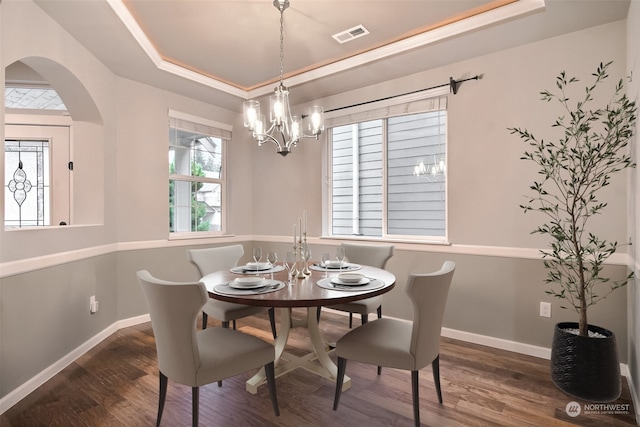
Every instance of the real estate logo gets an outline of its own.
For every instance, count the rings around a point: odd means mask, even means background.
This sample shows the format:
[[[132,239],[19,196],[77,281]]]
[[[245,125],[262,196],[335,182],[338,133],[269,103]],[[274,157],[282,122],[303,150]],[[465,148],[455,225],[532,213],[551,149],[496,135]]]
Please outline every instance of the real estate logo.
[[[580,404],[574,401],[572,401],[566,404],[565,411],[569,417],[577,417],[581,412],[581,408]]]
[[[616,403],[603,404],[595,403],[589,403],[582,405],[574,401],[572,401],[566,404],[565,411],[569,417],[576,417],[582,413],[586,415],[592,414],[605,415],[628,415],[630,410],[630,404]]]

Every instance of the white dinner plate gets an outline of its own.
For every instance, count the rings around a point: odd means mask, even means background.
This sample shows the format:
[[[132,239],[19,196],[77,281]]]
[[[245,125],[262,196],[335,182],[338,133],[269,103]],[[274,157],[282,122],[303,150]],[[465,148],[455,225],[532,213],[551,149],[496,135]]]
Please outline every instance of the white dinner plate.
[[[345,273],[341,273],[336,277],[343,282],[353,283],[357,283],[361,281],[364,276],[362,274],[349,272],[343,272]]]
[[[270,263],[264,262],[258,263],[252,262],[248,262],[244,267],[244,269],[249,270],[267,270],[271,268],[272,267]]]
[[[385,283],[380,280],[370,279],[369,283],[362,285],[354,286],[351,284],[336,284],[332,282],[331,278],[325,278],[316,282],[316,285],[322,288],[334,291],[347,292],[353,292],[357,293],[366,292],[382,288],[385,286]]]
[[[344,286],[360,286],[368,284],[370,281],[370,279],[366,277],[363,277],[360,281],[356,282],[348,282],[340,280],[338,277],[334,277],[330,279],[332,283]]]
[[[229,283],[229,287],[237,289],[254,289],[266,286],[265,280],[263,278],[249,277],[236,278],[236,279]]]
[[[328,269],[335,269],[348,268],[349,264],[345,262],[333,261],[328,261],[320,264],[321,267]]]
[[[328,261],[320,263],[320,266],[326,268],[340,268],[340,267],[344,268],[348,265],[347,264],[346,262],[334,261]]]

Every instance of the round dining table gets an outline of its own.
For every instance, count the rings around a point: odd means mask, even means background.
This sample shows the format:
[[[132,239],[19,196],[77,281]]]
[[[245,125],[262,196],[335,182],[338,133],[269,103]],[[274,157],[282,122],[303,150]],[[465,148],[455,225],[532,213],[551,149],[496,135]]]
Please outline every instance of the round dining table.
[[[303,278],[295,278],[288,283],[287,272],[277,265],[273,276],[267,271],[255,271],[241,267],[212,273],[201,278],[212,298],[223,301],[248,305],[278,308],[280,315],[280,323],[274,344],[275,350],[276,378],[298,368],[303,368],[322,377],[335,381],[337,374],[337,367],[329,356],[329,352],[332,348],[323,337],[319,328],[317,315],[319,307],[328,307],[384,294],[395,286],[395,276],[386,270],[368,266],[350,264],[349,272],[362,274],[365,281],[370,282],[365,286],[349,286],[334,283],[341,270],[335,269],[324,269],[316,264],[312,267],[309,275]],[[306,327],[313,351],[301,357],[286,352],[286,345],[291,327]],[[234,291],[228,287],[239,277],[262,276],[271,286],[258,289],[254,292]],[[246,389],[251,393],[257,393],[258,387],[267,381],[262,368],[257,374],[247,380]],[[292,318],[292,308],[307,307],[307,318],[305,322],[295,323]],[[349,377],[345,377],[343,391],[348,389],[351,384]]]

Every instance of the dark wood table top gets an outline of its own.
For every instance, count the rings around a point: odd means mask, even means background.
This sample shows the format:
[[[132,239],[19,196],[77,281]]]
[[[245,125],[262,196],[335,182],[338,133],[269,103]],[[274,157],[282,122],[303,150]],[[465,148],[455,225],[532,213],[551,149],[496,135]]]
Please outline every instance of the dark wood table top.
[[[285,287],[277,291],[251,295],[233,295],[221,294],[213,292],[215,286],[227,283],[244,275],[234,273],[230,271],[220,271],[207,275],[200,279],[206,286],[210,296],[218,300],[249,305],[272,307],[308,307],[327,306],[345,303],[376,296],[381,295],[391,290],[395,285],[395,275],[385,270],[367,266],[363,266],[360,270],[354,271],[368,277],[382,281],[384,286],[377,289],[360,291],[332,289],[326,289],[319,286],[315,282],[325,278],[325,272],[311,270],[312,275],[304,279],[297,279],[290,285],[286,285],[287,279],[287,271],[282,271],[274,274],[274,279],[285,282]],[[339,273],[333,271],[328,273],[329,278]],[[270,273],[262,274],[265,278],[270,278]]]

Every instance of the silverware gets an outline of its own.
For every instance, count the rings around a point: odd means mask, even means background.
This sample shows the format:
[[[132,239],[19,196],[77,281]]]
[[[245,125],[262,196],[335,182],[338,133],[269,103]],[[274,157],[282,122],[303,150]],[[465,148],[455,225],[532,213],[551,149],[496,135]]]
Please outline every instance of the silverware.
[[[255,292],[257,294],[263,293],[276,289],[280,286],[279,282],[278,284],[269,285]]]

